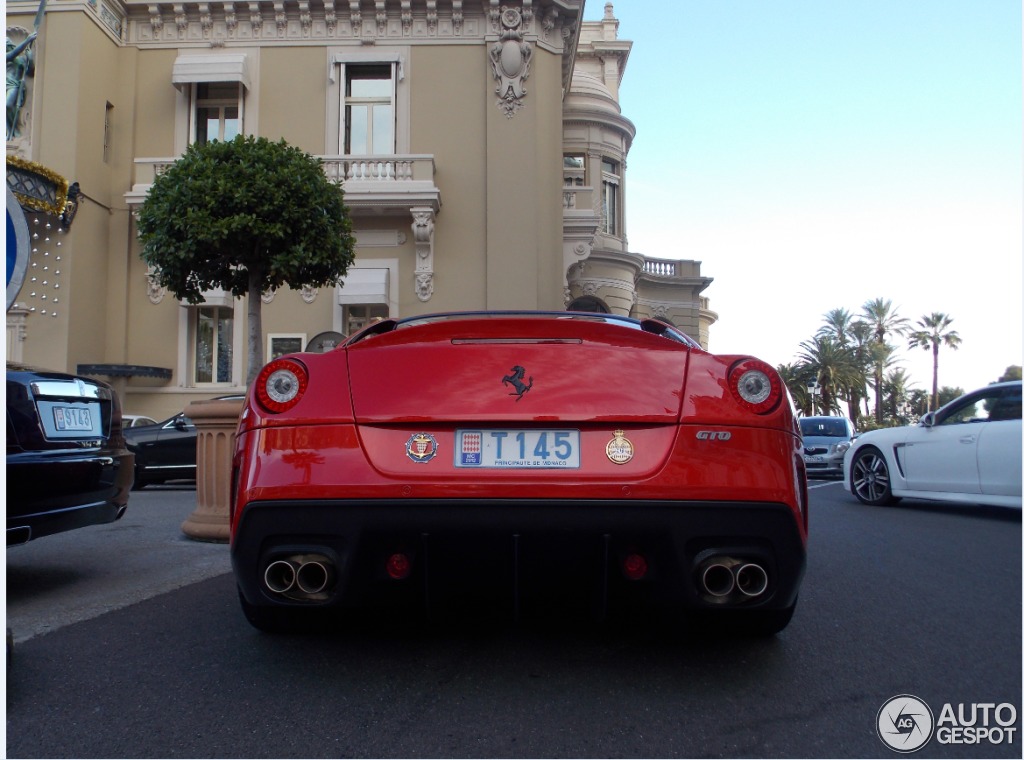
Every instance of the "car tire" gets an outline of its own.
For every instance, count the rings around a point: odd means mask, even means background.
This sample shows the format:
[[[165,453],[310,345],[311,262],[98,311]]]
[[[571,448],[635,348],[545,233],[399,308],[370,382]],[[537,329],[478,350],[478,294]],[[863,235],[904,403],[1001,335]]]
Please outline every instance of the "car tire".
[[[142,475],[142,470],[136,465],[132,489],[134,491],[141,490],[150,484]]]
[[[882,452],[875,447],[867,446],[858,451],[854,457],[851,466],[850,479],[852,494],[864,504],[871,506],[888,506],[896,503],[900,500],[892,494],[890,470]]]

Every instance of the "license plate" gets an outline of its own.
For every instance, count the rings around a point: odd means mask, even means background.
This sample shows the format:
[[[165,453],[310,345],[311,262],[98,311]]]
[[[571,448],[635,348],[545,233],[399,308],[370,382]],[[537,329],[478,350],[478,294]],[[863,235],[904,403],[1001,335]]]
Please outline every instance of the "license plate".
[[[580,434],[578,430],[505,429],[501,430],[457,430],[455,442],[455,466],[471,468],[514,469],[578,469],[580,465]]]
[[[825,461],[823,456],[815,455],[804,455],[805,463],[822,463]]]
[[[58,431],[92,431],[93,428],[91,410],[89,408],[77,407],[55,406],[52,409],[54,420],[54,425]]]

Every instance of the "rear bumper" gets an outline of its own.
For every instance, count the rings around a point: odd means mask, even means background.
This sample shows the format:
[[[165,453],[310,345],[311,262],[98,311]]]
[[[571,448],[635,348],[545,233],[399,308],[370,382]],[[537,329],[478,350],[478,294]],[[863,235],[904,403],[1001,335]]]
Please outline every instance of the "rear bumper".
[[[6,464],[7,484],[7,541],[9,545],[52,534],[90,525],[112,522],[124,513],[133,479],[133,456],[124,450],[86,452],[68,451],[44,452],[25,452],[8,455]]]
[[[496,596],[540,593],[560,584],[584,584],[599,594],[617,594],[655,599],[682,608],[720,607],[722,601],[703,595],[698,580],[699,570],[710,555],[726,555],[763,566],[769,579],[769,590],[755,599],[739,599],[744,606],[765,609],[785,609],[794,603],[806,565],[806,548],[792,509],[784,504],[737,502],[621,501],[556,500],[540,502],[505,500],[331,501],[254,501],[245,506],[231,543],[232,564],[241,591],[249,604],[260,606],[333,606],[377,601],[390,594],[434,598],[447,584],[462,582],[493,589]],[[296,599],[275,593],[266,586],[266,570],[273,562],[301,556],[331,564],[331,586],[314,598]],[[394,552],[404,553],[413,563],[409,578],[395,583],[384,571],[386,560]],[[621,571],[624,556],[641,553],[651,569],[642,580],[628,580]]]
[[[824,475],[842,477],[844,472],[844,460],[842,456],[826,459],[823,461],[808,461],[805,457],[805,467],[809,477]]]

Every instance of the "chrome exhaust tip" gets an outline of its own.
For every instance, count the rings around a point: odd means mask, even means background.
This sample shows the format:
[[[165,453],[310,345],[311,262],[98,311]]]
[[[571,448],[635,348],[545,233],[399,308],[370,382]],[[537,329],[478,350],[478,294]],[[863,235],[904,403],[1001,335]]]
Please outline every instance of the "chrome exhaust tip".
[[[746,563],[736,569],[735,574],[736,588],[746,597],[756,597],[761,595],[766,591],[768,584],[768,577],[766,571],[761,565],[754,563]]]
[[[294,566],[289,562],[285,560],[278,560],[269,564],[264,573],[264,584],[271,591],[275,593],[285,593],[291,589],[295,585],[297,573]]]
[[[726,597],[734,590],[736,580],[732,571],[728,565],[716,562],[708,565],[701,574],[701,581],[704,591],[715,597]]]
[[[310,561],[302,563],[295,574],[295,581],[299,589],[304,593],[312,595],[320,593],[327,589],[335,577],[332,568],[326,563],[318,561]]]

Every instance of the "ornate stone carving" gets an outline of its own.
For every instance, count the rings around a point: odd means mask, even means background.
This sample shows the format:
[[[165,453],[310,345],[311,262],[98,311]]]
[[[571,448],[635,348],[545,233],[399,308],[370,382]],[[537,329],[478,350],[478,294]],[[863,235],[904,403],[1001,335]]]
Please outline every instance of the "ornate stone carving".
[[[175,22],[179,37],[183,37],[186,35],[188,28],[188,20],[184,4],[174,4]]]
[[[429,300],[433,292],[433,256],[434,234],[434,210],[430,207],[412,207],[411,211],[413,218],[412,230],[416,249],[416,292],[419,299],[425,302]]]
[[[462,6],[463,0],[452,0],[452,8],[453,28],[455,35],[462,35],[463,23],[464,19]]]
[[[261,293],[261,299],[262,303],[266,304],[270,304],[274,299],[276,295],[276,290],[269,290]]]
[[[149,267],[145,275],[147,283],[147,297],[150,302],[155,305],[161,303],[167,292],[167,288],[160,286],[157,280],[155,268]]]
[[[337,19],[337,14],[336,9],[332,0],[329,0],[325,5],[325,22],[329,36],[334,36],[336,31]]]
[[[361,33],[361,29],[362,19],[360,7],[360,0],[349,0],[350,14],[350,25],[353,36],[359,36]]]
[[[287,29],[287,14],[284,5],[284,0],[276,0],[274,4],[275,12],[275,20],[278,36],[283,37],[285,36]]]
[[[512,118],[523,105],[523,99],[527,92],[524,84],[529,75],[532,56],[532,46],[524,40],[522,29],[524,23],[523,16],[516,8],[501,7],[500,22],[502,29],[499,34],[499,39],[489,50],[493,75],[498,82],[495,92],[499,97],[497,105],[504,110],[507,118]]]
[[[550,39],[551,35],[557,24],[559,17],[559,13],[557,7],[552,6],[545,15],[541,21],[541,28],[545,39]]]
[[[253,0],[249,2],[250,16],[250,21],[254,36],[259,36],[261,32],[263,20],[258,0]]]
[[[198,7],[200,15],[200,24],[204,38],[209,38],[213,25],[213,20],[208,3],[200,3]]]
[[[403,32],[404,35],[408,35],[411,33],[412,25],[412,21],[411,0],[401,0],[401,20]]]
[[[163,28],[163,19],[158,5],[149,5],[150,23],[152,31],[154,37],[158,37]]]
[[[306,285],[301,288],[301,298],[305,303],[310,304],[314,302],[318,294],[318,288]]]
[[[433,292],[433,273],[417,273],[415,287],[418,298],[424,302],[430,300]]]
[[[427,18],[428,32],[431,34],[436,34],[438,21],[437,10],[437,0],[426,0],[427,4]]]
[[[312,17],[308,0],[299,0],[299,18],[303,36],[309,36],[312,25]]]
[[[377,29],[378,36],[383,37],[386,35],[387,27],[387,23],[386,0],[375,0]]]

